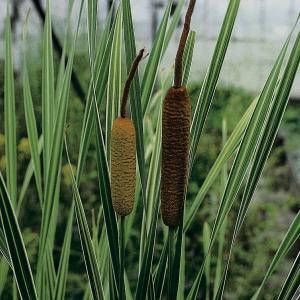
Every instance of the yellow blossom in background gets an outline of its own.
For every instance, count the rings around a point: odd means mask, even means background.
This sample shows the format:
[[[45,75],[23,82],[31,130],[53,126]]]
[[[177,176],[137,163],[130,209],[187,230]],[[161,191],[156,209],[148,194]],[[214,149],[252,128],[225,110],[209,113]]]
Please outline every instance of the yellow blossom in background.
[[[66,186],[70,186],[72,183],[71,171],[72,169],[73,173],[76,173],[76,166],[71,164],[72,165],[66,164],[62,166],[62,180],[63,182]]]
[[[5,144],[5,136],[4,135],[0,133],[0,147],[4,146]]]
[[[6,158],[4,154],[1,158],[0,156],[0,171],[4,171],[5,170],[6,162]]]
[[[4,171],[5,169],[5,157],[4,155],[5,137],[4,135],[0,133],[0,171]],[[4,156],[1,156],[2,155]]]
[[[30,146],[28,138],[22,138],[19,143],[18,146],[18,150],[20,153],[25,155],[26,156],[30,156]]]

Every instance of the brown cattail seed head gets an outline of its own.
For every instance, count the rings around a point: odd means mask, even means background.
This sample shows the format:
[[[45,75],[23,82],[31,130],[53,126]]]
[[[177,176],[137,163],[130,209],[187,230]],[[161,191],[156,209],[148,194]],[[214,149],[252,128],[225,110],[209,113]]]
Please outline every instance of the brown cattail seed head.
[[[132,212],[134,204],[136,165],[136,150],[135,129],[132,121],[128,118],[123,118],[121,117],[114,120],[112,128],[111,141],[111,183],[113,207],[117,214],[121,216],[126,216]]]
[[[188,92],[185,87],[173,87],[169,89],[163,104],[162,127],[162,157],[161,192],[161,209],[163,221],[167,226],[174,227],[178,226],[182,216],[188,173],[189,139],[191,108]]]

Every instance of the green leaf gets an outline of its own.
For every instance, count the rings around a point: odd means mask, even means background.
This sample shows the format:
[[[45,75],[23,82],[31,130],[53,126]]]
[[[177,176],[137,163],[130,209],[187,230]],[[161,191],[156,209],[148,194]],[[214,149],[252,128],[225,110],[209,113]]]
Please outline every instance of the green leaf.
[[[259,98],[257,104],[247,127],[229,176],[216,219],[212,234],[212,242],[214,241],[216,233],[219,229],[223,221],[233,204],[241,185],[254,154],[253,150],[262,139],[262,135],[266,126],[266,120],[272,111],[269,111],[271,101],[272,104],[272,98],[277,82],[280,70],[286,50],[287,44],[285,44],[278,58],[277,62],[274,66]]]
[[[271,275],[274,271],[282,259],[288,252],[297,240],[299,239],[300,235],[300,213],[299,211],[289,228],[274,257],[265,275],[261,284],[256,292],[251,299],[252,300],[253,300],[257,299],[261,292],[267,280]]]
[[[217,292],[220,285],[222,274],[222,264],[224,252],[225,234],[226,234],[227,226],[228,221],[226,217],[220,230],[218,237],[218,245],[217,260],[214,280],[213,291],[213,299],[216,299]],[[228,164],[225,163],[222,169],[222,174],[220,182],[220,194],[222,193],[225,188],[227,180],[228,180]],[[224,146],[227,140],[227,124],[226,119],[222,119],[222,142],[223,146]]]
[[[173,276],[174,268],[173,270],[174,264],[174,254],[175,240],[176,228],[168,227],[167,241],[168,245],[168,256],[167,277],[167,299],[177,299],[178,282],[174,282],[173,280]]]
[[[54,160],[54,171],[57,166],[57,173],[53,187],[53,195],[48,195],[51,202],[47,212],[51,211],[49,215],[43,214],[41,230],[41,237],[47,240],[47,245],[45,251],[38,253],[42,253],[41,258],[38,256],[37,278],[36,280],[39,296],[45,295],[52,298],[52,288],[55,284],[55,271],[52,253],[54,244],[58,210],[59,205],[60,179],[61,158],[61,154],[53,158],[52,153],[52,145],[58,141],[60,135],[53,137],[56,120],[61,113],[59,100],[67,96],[63,94],[69,87],[65,83],[65,61],[68,35],[69,33],[69,23],[73,2],[69,0],[68,9],[68,13],[66,31],[62,55],[59,68],[57,82],[56,91],[54,91],[54,69],[53,54],[52,35],[51,12],[51,2],[47,0],[46,5],[46,13],[44,25],[43,44],[42,82],[42,123],[43,153],[43,164],[45,191],[42,210],[46,209],[46,192],[49,174],[53,175],[49,169],[51,160]],[[46,228],[46,236],[43,236],[44,232],[43,221],[45,220],[50,223]],[[73,66],[71,64],[71,75]],[[44,270],[45,266],[48,269]],[[71,63],[73,63],[71,58]]]
[[[92,1],[87,1],[87,15],[88,35],[89,55],[91,59],[95,59],[95,49],[97,33],[97,21],[98,5],[98,1],[96,0],[90,0]]]
[[[100,41],[100,45],[104,44],[106,47],[99,47],[98,52],[96,57],[96,61],[94,65],[92,74],[92,78],[89,84],[89,88],[87,98],[84,115],[83,124],[79,148],[79,154],[78,158],[76,179],[79,183],[82,175],[83,170],[88,151],[90,145],[92,133],[94,128],[94,118],[95,120],[93,105],[93,98],[96,97],[99,106],[103,99],[105,92],[107,83],[109,62],[110,50],[110,46],[112,42],[113,35],[113,31],[107,31],[110,26],[110,18],[107,19],[106,26],[107,29],[102,36]]]
[[[147,293],[147,289],[149,282],[150,277],[153,258],[155,238],[156,236],[156,230],[157,222],[159,207],[159,197],[157,197],[155,204],[153,216],[151,224],[149,233],[147,237],[145,248],[143,255],[141,269],[139,274],[138,279],[135,297],[136,300],[145,298]]]
[[[231,246],[224,274],[223,273],[222,283],[219,288],[218,295],[218,299],[222,298],[223,293],[231,254],[238,232],[239,232],[244,220],[250,203],[257,184],[261,175],[274,141],[283,115],[287,104],[289,91],[286,94],[284,99],[275,96],[274,100],[270,106],[270,111],[259,143],[255,151],[254,156],[246,185],[244,191],[234,229]],[[282,63],[283,56],[285,55],[289,41],[293,30],[289,36],[281,52],[281,60],[279,59],[277,63]],[[291,78],[287,73],[281,81],[277,90],[279,91],[281,83],[285,80],[293,80],[293,74]]]
[[[30,266],[22,236],[16,216],[15,216],[13,207],[1,173],[0,174],[0,194],[1,198],[0,205],[0,210],[2,227],[5,235],[7,247],[15,278],[17,283],[18,289],[22,299],[37,299],[36,291]]]
[[[164,243],[164,245],[156,271],[155,276],[154,287],[155,285],[155,293],[156,299],[161,299],[161,295],[163,290],[164,283],[166,272],[167,256],[167,243]]]
[[[185,270],[186,272],[185,263],[185,251],[185,236],[183,236],[182,239],[181,248],[180,265],[179,282],[177,295],[178,299],[183,300],[185,299],[184,295],[185,291]]]
[[[161,141],[162,119],[162,110],[161,106],[163,98],[161,98],[159,102],[160,108],[159,116],[157,122],[155,135],[153,141],[154,148],[152,152],[149,169],[149,174],[147,184],[147,197],[148,201],[147,206],[146,229],[148,234],[150,228],[154,212],[155,202],[159,194],[160,190],[159,190],[161,174],[160,170],[161,164]]]
[[[286,67],[283,75],[277,90],[274,102],[275,110],[272,111],[270,124],[272,128],[266,128],[270,130],[266,135],[268,136],[268,140],[270,144],[270,148],[273,143],[281,121],[286,107],[293,82],[299,65],[300,59],[300,33],[298,33],[297,37],[292,50]],[[298,213],[293,223],[290,227],[287,233],[285,238],[278,249],[268,270],[264,278],[262,283],[256,293],[253,299],[257,298],[265,283],[268,278],[271,274],[282,257],[284,257],[290,248],[300,236],[300,214]],[[264,151],[264,155],[268,156],[268,151]]]
[[[10,17],[7,9],[7,15],[5,19],[5,55],[4,78],[4,125],[5,141],[6,173],[7,187],[13,207],[15,207],[17,203],[17,161],[16,138],[16,122],[15,103],[15,99],[13,67],[12,44],[11,30]]]
[[[94,300],[95,299],[104,299],[103,289],[100,274],[99,267],[93,244],[91,237],[84,210],[78,189],[72,169],[69,158],[68,159],[72,176],[73,189],[75,202],[75,208],[76,216],[80,238],[88,277]]]
[[[195,217],[197,212],[210,188],[215,181],[221,171],[223,166],[229,159],[233,154],[237,148],[240,142],[246,127],[249,121],[257,103],[257,99],[255,99],[244,114],[243,116],[236,126],[217,158],[206,177],[191,206],[188,210],[186,214],[184,227],[184,231],[187,231],[192,223],[192,222]]]
[[[0,251],[3,256],[6,260],[10,267],[12,268],[12,264],[11,264],[9,251],[7,247],[6,240],[5,236],[2,230],[0,228]]]
[[[110,152],[111,132],[113,120],[119,116],[119,110],[120,102],[122,95],[122,12],[120,7],[117,12],[116,21],[113,33],[113,38],[111,48],[108,79],[106,101],[106,130],[105,135],[106,141],[106,145],[107,161],[110,166]]]
[[[41,170],[40,159],[40,154],[39,147],[41,151],[41,147],[37,144],[39,144],[39,139],[36,124],[36,120],[33,105],[29,82],[28,73],[25,60],[24,62],[23,75],[23,86],[24,108],[25,116],[28,136],[29,140],[32,163],[36,184],[38,195],[40,202],[41,208],[42,206],[43,197],[42,184]],[[21,203],[20,199],[19,200]]]
[[[119,249],[118,234],[116,216],[113,208],[111,194],[110,181],[108,165],[106,158],[105,146],[104,143],[99,113],[95,99],[94,99],[96,123],[96,137],[97,145],[96,143],[97,165],[100,196],[103,208],[104,218],[107,230],[107,235],[109,243],[110,252],[113,269],[115,278],[118,278],[119,270],[120,266],[119,263]]]
[[[254,153],[253,149],[260,143],[268,115],[273,113],[269,111],[271,101],[272,104],[273,95],[277,82],[279,74],[287,47],[287,41],[283,47],[269,76],[260,95],[256,106],[247,127],[237,154],[230,173],[214,224],[211,237],[210,248],[211,249],[224,220],[228,214],[236,198],[237,194],[241,187],[242,182],[251,163]],[[189,295],[190,298],[197,294],[202,276],[203,268],[202,264]],[[219,286],[222,288],[223,284]]]
[[[18,201],[18,206],[17,211],[20,211],[25,195],[28,190],[28,187],[30,183],[32,177],[34,173],[33,159],[31,158],[27,166],[22,185],[20,191]],[[42,148],[43,139],[41,136],[38,141],[38,151],[39,157],[40,157],[42,150],[43,146]]]
[[[143,133],[144,133],[143,126],[143,117],[141,103],[141,91],[139,78],[138,73],[134,77],[130,91],[130,102],[132,117],[134,123],[136,134],[136,139],[137,157],[139,169],[142,188],[142,194],[145,210],[147,210],[146,203],[146,184],[147,178],[145,170],[145,159]],[[129,71],[131,67],[133,61],[136,56],[136,52],[135,37],[134,33],[132,17],[131,13],[130,0],[122,0],[123,24],[126,59],[127,70]]]
[[[130,288],[130,286],[126,272],[125,273],[125,285],[126,299],[131,300],[133,299],[132,294]]]
[[[105,223],[107,230],[107,235],[113,269],[113,272],[109,268],[109,273],[113,273],[113,278],[117,278],[119,271],[119,252],[117,224],[115,214],[112,205],[110,183],[109,173],[107,159],[98,109],[99,98],[99,94],[96,94],[99,84],[105,87],[106,83],[105,78],[108,71],[108,63],[105,62],[108,58],[110,47],[113,37],[113,30],[109,36],[108,42],[105,48],[99,48],[98,55],[104,55],[96,61],[96,65],[93,64],[92,56],[90,57],[91,79],[90,86],[91,94],[88,95],[88,102],[85,111],[85,122],[82,133],[83,138],[80,147],[80,154],[78,163],[80,166],[77,172],[77,181],[79,181],[82,171],[82,167],[85,159],[93,127],[96,122],[96,148],[97,162],[98,176],[100,191],[100,196],[102,203]],[[113,292],[116,293],[116,285],[112,283],[111,287]],[[104,94],[104,90],[100,97],[102,98]],[[116,27],[117,20],[114,25],[114,29]],[[101,49],[105,52],[100,53]],[[122,26],[120,22],[118,26]],[[110,26],[110,24],[106,24],[106,26]],[[92,47],[89,44],[89,49]],[[106,74],[103,76],[102,72]]]
[[[74,214],[75,203],[73,200],[72,205],[69,214],[68,220],[65,232],[64,240],[62,248],[60,261],[57,274],[54,291],[53,293],[54,295],[53,299],[57,300],[61,300],[65,299],[66,284],[67,280],[69,261],[70,254],[70,250],[72,235],[72,230]]]
[[[72,40],[72,31],[71,27],[72,25],[70,21],[72,16],[72,11],[74,2],[73,0],[69,0],[68,3],[67,18],[66,18],[64,35],[64,40],[62,52],[58,69],[58,73],[56,79],[55,96],[54,101],[55,99],[55,110],[54,114],[56,117],[57,111],[57,101],[60,97],[60,96],[62,89],[63,78],[65,70],[66,63],[67,53],[70,49],[70,43]]]
[[[191,137],[190,160],[190,171],[193,165],[197,149],[202,131],[213,99],[216,87],[230,39],[233,28],[237,14],[240,2],[240,0],[230,0],[222,25],[217,41],[210,65],[205,77],[197,103],[193,117],[191,129]]]
[[[240,211],[238,215],[237,225],[237,229],[239,232],[245,216],[250,202],[266,162],[271,150],[289,99],[289,95],[291,88],[299,63],[297,59],[293,61],[293,55],[297,55],[297,44],[295,43],[294,49],[291,54],[288,65],[277,89],[274,100],[270,106],[270,111],[260,142],[255,151],[254,157],[246,185],[241,203]],[[287,39],[284,49],[284,55],[294,29],[294,27]]]
[[[112,41],[112,34],[110,28],[112,14],[111,11],[107,19],[105,28],[101,36],[97,52],[96,57],[94,68],[95,74],[95,82],[91,80],[90,82],[89,89],[85,111],[82,131],[79,149],[79,153],[76,176],[76,183],[79,184],[82,174],[85,161],[90,143],[91,134],[94,126],[93,113],[92,107],[93,103],[92,100],[94,96],[93,91],[92,84],[95,84],[97,93],[96,96],[100,103],[102,99],[105,91],[105,89],[108,71],[108,66],[110,45]],[[69,218],[73,217],[74,210],[71,209]]]
[[[181,264],[181,260],[182,252],[181,253],[183,241],[185,237],[183,230],[183,218],[182,218],[179,226],[177,234],[177,238],[175,248],[175,254],[173,263],[172,286],[172,295],[171,293],[172,298],[177,298],[178,296],[178,287],[180,276],[181,268],[182,268]]]
[[[155,237],[156,233],[154,232],[156,229],[158,209],[157,210],[160,194],[159,195],[160,187],[160,168],[161,146],[162,115],[161,104],[160,106],[159,116],[157,120],[156,131],[153,143],[154,147],[150,163],[148,180],[147,185],[147,196],[148,202],[146,218],[143,218],[142,230],[145,230],[141,233],[140,254],[140,271],[135,299],[139,299],[145,295],[146,295],[148,285],[150,280],[152,280],[152,275],[150,271],[152,266],[152,262],[154,250]]]
[[[41,285],[39,278],[42,274],[42,264],[43,266],[47,245],[52,242],[53,232],[54,232],[51,224],[55,217],[58,207],[57,199],[58,200],[57,194],[60,182],[60,174],[61,160],[63,145],[64,131],[69,99],[69,93],[73,62],[75,51],[75,47],[77,38],[83,3],[83,0],[81,4],[77,27],[65,73],[63,78],[62,89],[60,94],[59,105],[53,131],[54,132],[50,156],[50,163],[51,167],[49,170],[46,180],[44,195],[44,207],[41,228],[39,247],[37,281],[41,290]]]
[[[0,295],[2,295],[7,281],[7,275],[10,269],[10,265],[7,262],[5,258],[2,258],[0,261],[0,271],[1,269],[0,276]]]
[[[49,294],[50,299],[53,299],[53,295],[54,287],[56,279],[56,276],[54,264],[52,254],[52,252],[48,251],[46,253],[46,266],[45,270],[46,274],[45,280],[47,280],[48,291],[47,289],[45,289]]]
[[[183,57],[183,78],[182,85],[185,86],[187,85],[190,72],[191,65],[193,56],[195,41],[196,34],[195,31],[191,31],[189,34],[185,47]]]
[[[211,232],[211,230],[208,224],[208,223],[205,222],[203,228],[203,250],[205,257],[207,257],[205,265],[205,277],[206,281],[205,290],[205,299],[209,300],[210,298],[210,269],[211,255],[209,251],[209,244]]]
[[[104,222],[102,225],[103,211],[103,207],[100,207],[97,221],[93,227],[93,241],[98,260],[99,262],[101,274],[101,279],[102,277],[104,284],[107,277],[107,268],[108,264],[107,262],[109,259],[109,250],[108,241],[106,233],[106,227]],[[99,228],[101,228],[101,231],[100,238],[98,238],[99,232]],[[100,223],[100,215],[101,217],[101,226]]]
[[[169,44],[173,34],[175,30],[179,23],[180,19],[182,15],[182,11],[186,1],[182,0],[178,0],[180,1],[176,1],[176,8],[174,12],[173,13],[171,21],[166,33],[165,38],[163,49],[163,54],[164,54]]]
[[[43,151],[44,176],[45,182],[47,179],[50,161],[53,133],[54,119],[54,75],[53,56],[52,37],[51,14],[51,8],[49,0],[45,3],[47,3],[44,29],[43,42],[43,53],[42,76],[42,122],[43,142],[44,146]]]
[[[143,115],[144,115],[148,106],[149,102],[154,86],[159,64],[162,56],[168,22],[172,4],[172,0],[169,0],[168,4],[164,13],[164,15],[158,30],[153,46],[151,50],[146,68],[144,74],[142,82],[142,93],[141,100],[143,111]]]
[[[277,300],[284,300],[293,299],[293,295],[296,293],[300,283],[300,252],[299,252],[287,277],[283,285]]]
[[[126,236],[125,239],[126,243],[127,243],[133,231],[133,228],[134,222],[138,208],[139,202],[139,200],[141,196],[141,186],[139,178],[138,178],[139,176],[138,171],[136,176],[137,176],[135,188],[135,195],[133,211],[126,219],[126,228],[125,232]]]
[[[155,201],[160,194],[161,166],[161,147],[162,113],[162,103],[170,84],[171,78],[167,73],[166,79],[162,81],[161,86],[161,93],[158,95],[155,107],[157,110],[157,117],[154,117],[152,112],[150,113],[153,117],[152,123],[155,123],[156,133],[152,133],[153,138],[150,142],[153,147],[150,161],[148,174],[146,194],[147,202],[146,215],[143,215],[142,225],[142,229],[140,247],[140,266],[143,255],[144,249],[146,242],[147,233],[148,234],[150,229],[152,220],[154,216]]]

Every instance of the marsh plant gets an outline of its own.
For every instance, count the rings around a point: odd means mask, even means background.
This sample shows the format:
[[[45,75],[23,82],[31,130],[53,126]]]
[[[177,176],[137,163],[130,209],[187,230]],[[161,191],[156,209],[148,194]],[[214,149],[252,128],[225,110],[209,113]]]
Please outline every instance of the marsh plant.
[[[39,99],[41,106],[41,124],[37,123],[37,110],[32,97],[32,85],[25,49],[23,59],[22,74],[23,102],[27,133],[30,149],[30,160],[21,184],[17,184],[17,143],[16,104],[11,26],[8,11],[5,23],[4,113],[5,171],[0,176],[0,249],[1,253],[0,288],[2,292],[10,271],[13,271],[12,294],[13,299],[66,299],[73,233],[79,234],[81,244],[80,255],[84,260],[85,272],[82,281],[82,298],[90,299],[223,299],[226,294],[227,275],[231,265],[231,255],[284,114],[300,59],[300,34],[297,22],[284,42],[273,67],[257,95],[224,143],[222,149],[193,199],[184,200],[189,188],[189,178],[195,164],[197,151],[214,96],[240,5],[240,0],[230,0],[226,11],[209,65],[195,106],[191,109],[188,93],[189,76],[194,50],[196,31],[190,31],[190,18],[196,1],[190,0],[176,58],[174,83],[172,65],[168,74],[159,73],[160,64],[181,17],[186,9],[185,0],[179,0],[172,15],[172,0],[167,3],[151,49],[137,51],[130,0],[115,1],[116,9],[111,11],[103,25],[98,22],[98,0],[81,0],[78,15],[73,12],[73,1],[69,1],[62,52],[57,67],[52,42],[51,1],[47,0],[42,45],[42,87]],[[86,38],[89,75],[89,80],[85,98],[80,141],[76,150],[76,158],[70,155],[67,115],[72,101],[72,75],[79,29],[82,23],[88,24]],[[186,261],[185,248],[186,234],[193,223],[199,222],[196,214],[204,206],[206,197],[214,183],[221,178],[222,195],[216,204],[216,215],[212,224],[204,223],[203,228],[203,256],[192,281],[187,282],[190,261]],[[268,266],[252,299],[263,299],[268,281],[300,236],[300,216],[298,212]],[[40,209],[36,259],[31,258],[25,246],[22,219],[28,208],[24,199],[29,198],[30,185],[34,185]],[[82,195],[81,184],[91,146],[96,153],[95,168],[99,192],[96,196],[96,216],[91,223]],[[73,194],[67,207],[63,241],[59,252],[55,249],[57,226],[61,208],[61,172],[68,172]],[[281,290],[273,290],[273,299],[293,299],[299,285],[300,259],[298,255],[282,283]],[[138,235],[138,246],[130,248],[137,260],[133,266],[126,261],[126,250],[134,235]],[[28,20],[24,20],[23,47],[28,45],[26,34]],[[229,227],[228,219],[233,207],[238,208]],[[214,273],[209,269],[213,258],[218,261]],[[77,22],[75,29],[70,25],[75,18]],[[223,239],[228,239],[226,252]],[[66,171],[63,161],[69,165]]]

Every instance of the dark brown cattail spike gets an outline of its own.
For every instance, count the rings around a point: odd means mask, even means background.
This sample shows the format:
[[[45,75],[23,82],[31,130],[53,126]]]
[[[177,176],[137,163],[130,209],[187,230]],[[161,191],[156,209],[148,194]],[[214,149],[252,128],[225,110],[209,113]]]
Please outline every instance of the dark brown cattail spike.
[[[190,29],[190,27],[191,19],[196,1],[197,0],[190,0],[189,6],[186,14],[185,19],[184,25],[179,44],[175,60],[175,68],[174,83],[174,87],[180,87],[182,83],[182,63],[184,50],[186,42]]]
[[[141,49],[139,53],[133,62],[129,73],[124,87],[121,103],[121,111],[120,113],[122,118],[125,118],[126,112],[126,105],[130,89],[130,86],[135,74],[138,67],[139,63],[143,58],[144,53],[145,49]]]
[[[191,106],[187,89],[182,84],[182,62],[183,54],[190,27],[191,18],[196,0],[190,0],[189,6],[186,14],[184,26],[177,53],[175,63],[174,86],[170,88],[164,100],[162,116],[162,159],[161,182],[161,209],[163,221],[172,230],[179,225],[182,219],[188,174],[189,139],[191,112]]]
[[[191,106],[186,87],[177,88],[171,87],[168,92],[164,101],[162,120],[162,161],[161,184],[161,208],[163,221],[167,226],[174,227],[178,226],[182,217],[186,186],[188,170],[189,133],[190,129]]]

